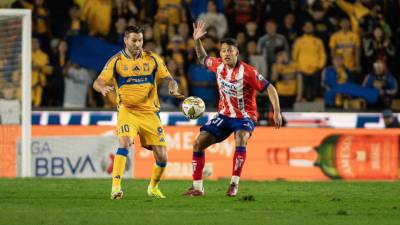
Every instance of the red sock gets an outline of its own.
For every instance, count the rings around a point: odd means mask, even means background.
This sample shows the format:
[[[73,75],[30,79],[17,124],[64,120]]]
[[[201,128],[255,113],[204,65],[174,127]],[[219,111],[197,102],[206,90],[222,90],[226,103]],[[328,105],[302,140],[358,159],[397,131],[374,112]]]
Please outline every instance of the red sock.
[[[233,161],[233,166],[232,175],[234,176],[238,176],[240,177],[243,166],[245,162],[246,156],[246,147],[236,147],[236,150],[234,154]]]
[[[205,163],[205,156],[204,151],[199,151],[201,152],[193,152],[193,158],[192,162],[193,170],[193,176],[192,174],[193,180],[202,180],[203,170]]]

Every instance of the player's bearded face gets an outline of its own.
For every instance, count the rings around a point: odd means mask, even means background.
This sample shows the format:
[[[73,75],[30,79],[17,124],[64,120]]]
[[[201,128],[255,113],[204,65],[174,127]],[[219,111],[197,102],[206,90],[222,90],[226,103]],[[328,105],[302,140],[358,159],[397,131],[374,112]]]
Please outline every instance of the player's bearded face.
[[[140,54],[142,50],[143,44],[143,34],[141,33],[131,33],[124,37],[124,42],[127,49],[130,53],[131,55],[136,56]]]
[[[238,55],[239,53],[238,49],[235,46],[226,44],[226,43],[221,44],[220,55],[223,60],[224,64],[231,65],[229,66],[233,66],[236,64]]]

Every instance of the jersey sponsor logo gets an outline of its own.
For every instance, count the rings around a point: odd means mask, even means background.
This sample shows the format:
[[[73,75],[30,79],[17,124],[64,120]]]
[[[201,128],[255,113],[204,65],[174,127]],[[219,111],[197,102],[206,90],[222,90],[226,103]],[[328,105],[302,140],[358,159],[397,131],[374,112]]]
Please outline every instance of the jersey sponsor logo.
[[[211,67],[213,63],[212,64],[212,60],[206,60],[206,63],[207,67]]]
[[[250,123],[248,122],[246,123],[245,123],[242,125],[250,128],[252,127]]]
[[[131,84],[139,84],[148,83],[152,83],[153,81],[151,77],[152,76],[146,75],[144,76],[132,76],[127,78],[123,78],[127,80],[124,82],[122,83]],[[122,78],[121,80],[123,80]]]
[[[237,96],[237,85],[231,83],[226,81],[220,77],[219,80],[220,85],[220,89],[226,94],[230,96],[235,97]]]
[[[258,74],[257,79],[258,77],[259,82],[260,81],[264,80],[264,76],[263,78],[262,74]]]
[[[133,69],[133,71],[140,71],[140,68],[137,66],[136,65]]]
[[[163,131],[163,128],[162,127],[158,127],[157,129],[157,133],[158,135],[162,135]]]

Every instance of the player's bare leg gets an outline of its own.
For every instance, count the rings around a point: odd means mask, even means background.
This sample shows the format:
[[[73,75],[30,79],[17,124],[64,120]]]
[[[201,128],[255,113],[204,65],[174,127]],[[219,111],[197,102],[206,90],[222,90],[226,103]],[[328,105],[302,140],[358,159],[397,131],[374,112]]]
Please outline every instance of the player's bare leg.
[[[242,169],[244,165],[246,157],[246,150],[247,142],[252,134],[248,131],[242,130],[238,130],[235,134],[235,140],[236,148],[233,160],[233,165],[231,182],[227,191],[227,196],[233,197],[237,195],[239,184],[240,177]]]
[[[203,173],[203,170],[205,162],[205,149],[216,142],[216,140],[214,136],[208,132],[204,131],[202,131],[195,141],[194,145],[193,146],[193,158],[192,162],[193,170],[193,186],[183,195],[190,196],[200,196],[204,195],[204,190],[202,177]]]
[[[147,192],[149,196],[157,198],[165,198],[165,197],[160,190],[158,186],[158,185],[165,170],[167,162],[167,152],[166,147],[162,146],[151,146],[152,151],[156,162],[153,168],[152,173],[151,179],[149,184]]]
[[[114,158],[113,167],[112,180],[112,184],[111,199],[121,199],[123,196],[123,191],[121,187],[121,181],[125,168],[127,156],[129,151],[128,151],[131,147],[133,142],[131,138],[128,136],[123,136],[119,138],[119,147]]]

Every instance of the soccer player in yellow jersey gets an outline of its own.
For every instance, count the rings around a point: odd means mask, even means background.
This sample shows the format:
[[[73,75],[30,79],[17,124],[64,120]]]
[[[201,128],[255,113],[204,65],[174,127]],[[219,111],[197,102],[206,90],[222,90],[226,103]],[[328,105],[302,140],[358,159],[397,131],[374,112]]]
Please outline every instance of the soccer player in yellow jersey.
[[[149,196],[157,198],[165,198],[158,187],[161,178],[166,166],[167,161],[166,142],[165,136],[158,113],[160,107],[157,92],[157,84],[162,80],[167,80],[170,95],[180,98],[185,97],[179,93],[177,84],[170,74],[162,59],[156,54],[142,49],[143,43],[143,29],[138,26],[131,26],[126,29],[124,36],[124,40],[125,48],[109,59],[101,73],[95,81],[93,86],[95,90],[105,96],[115,89],[117,94],[118,112],[117,129],[119,144],[114,160],[111,199],[121,199],[123,195],[121,187],[121,179],[124,171],[129,148],[131,148],[135,137],[139,135],[142,146],[153,151],[154,157],[156,162],[153,168],[151,179],[147,192]]]
[[[344,62],[345,67],[352,72],[360,72],[360,43],[359,36],[355,32],[351,31],[350,22],[348,18],[342,18],[339,24],[341,29],[332,35],[330,39],[329,45],[331,53],[333,59],[335,55],[339,54],[343,56]]]

